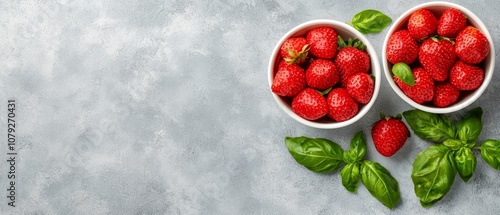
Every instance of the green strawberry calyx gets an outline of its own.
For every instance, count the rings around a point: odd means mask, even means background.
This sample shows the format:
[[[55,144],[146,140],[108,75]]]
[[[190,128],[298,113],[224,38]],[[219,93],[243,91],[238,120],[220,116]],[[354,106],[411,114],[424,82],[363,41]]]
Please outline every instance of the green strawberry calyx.
[[[302,47],[301,51],[297,53],[290,49],[287,49],[287,52],[290,56],[290,58],[284,58],[284,61],[288,64],[299,64],[305,61],[306,57],[307,58],[310,47],[309,44],[307,44]]]
[[[353,47],[363,51],[367,50],[366,49],[366,45],[360,40],[356,38],[356,39],[349,38],[348,40],[344,40],[339,34],[337,44],[338,42],[338,47],[339,49],[347,47]]]

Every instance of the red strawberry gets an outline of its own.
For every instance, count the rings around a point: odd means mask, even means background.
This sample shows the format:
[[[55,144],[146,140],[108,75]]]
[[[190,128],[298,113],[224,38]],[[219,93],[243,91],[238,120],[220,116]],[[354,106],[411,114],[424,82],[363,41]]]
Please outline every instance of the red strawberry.
[[[440,82],[442,83],[437,83],[435,89],[435,94],[433,100],[433,104],[438,107],[446,107],[454,103],[458,100],[460,93],[457,88],[452,85],[451,83],[447,82]]]
[[[368,73],[370,69],[370,63],[371,63],[369,55],[364,51],[365,45],[361,43],[361,41],[349,39],[346,45],[341,37],[339,40],[342,43],[341,48],[338,52],[334,60],[335,64],[340,71],[340,81],[342,86],[346,88],[348,78],[353,75],[360,73]]]
[[[310,47],[310,53],[315,56],[319,58],[330,59],[334,57],[337,51],[338,46],[337,41],[337,34],[333,28],[327,27],[319,27],[308,32],[306,36],[307,42]]]
[[[352,76],[348,79],[346,88],[350,96],[352,97],[358,102],[362,104],[367,104],[371,99],[373,94],[374,88],[374,82],[371,76],[365,73],[359,73]]]
[[[296,37],[292,38],[289,38],[285,40],[280,49],[280,53],[283,59],[289,64],[296,63],[296,64],[300,64],[304,62],[308,54],[309,48],[308,44],[306,39],[302,37]]]
[[[327,98],[327,102],[329,109],[328,116],[335,121],[340,122],[348,120],[354,117],[358,112],[358,103],[349,95],[347,90],[343,88],[335,88],[329,92]]]
[[[339,72],[337,68],[333,62],[329,60],[323,59],[316,59],[311,63],[306,71],[306,82],[308,86],[318,90],[324,90],[333,86],[339,81]]]
[[[328,113],[328,108],[326,100],[320,93],[315,90],[311,88],[305,88],[305,89],[298,94],[298,95],[293,98],[292,103],[292,109],[296,114],[305,119],[310,120],[315,120],[320,118],[324,116]]]
[[[455,8],[451,8],[444,11],[439,19],[438,24],[437,31],[438,35],[446,37],[454,38],[460,31],[466,27],[466,18],[462,13],[461,11]]]
[[[453,45],[450,41],[438,39],[433,37],[425,40],[421,45],[419,51],[419,60],[422,65],[432,78],[437,81],[443,81],[447,79],[449,70],[454,63],[456,58]]]
[[[371,133],[375,148],[382,156],[389,157],[393,155],[400,149],[403,147],[406,141],[409,136],[409,131],[407,127],[401,120],[401,118],[388,117],[384,117],[375,123],[372,128]]]
[[[411,36],[417,40],[421,40],[425,38],[433,35],[437,33],[438,20],[434,15],[433,13],[426,9],[419,9],[412,13],[408,21],[407,27]]]
[[[306,87],[305,72],[301,67],[296,64],[292,64],[288,65],[281,64],[276,73],[271,87],[272,92],[278,95],[283,96],[293,97],[301,91]]]
[[[489,43],[486,37],[481,31],[476,28],[471,26],[468,26],[460,32],[457,36],[455,42],[455,52],[461,61],[471,64],[477,64],[484,60],[489,53],[490,49]]]
[[[394,75],[394,80],[400,88],[408,97],[414,101],[419,104],[432,100],[434,95],[434,81],[429,75],[423,68],[416,68],[412,70],[414,78],[414,84],[415,85],[411,86],[405,83],[400,79]]]
[[[451,69],[450,74],[450,83],[455,86],[459,90],[474,90],[480,87],[484,79],[485,73],[483,69],[477,66],[464,63],[461,61],[457,61]]]
[[[391,35],[388,40],[386,50],[387,56],[387,60],[393,64],[397,63],[402,62],[409,64],[413,63],[416,59],[418,54],[419,47],[417,42],[410,34],[408,30],[399,30]]]

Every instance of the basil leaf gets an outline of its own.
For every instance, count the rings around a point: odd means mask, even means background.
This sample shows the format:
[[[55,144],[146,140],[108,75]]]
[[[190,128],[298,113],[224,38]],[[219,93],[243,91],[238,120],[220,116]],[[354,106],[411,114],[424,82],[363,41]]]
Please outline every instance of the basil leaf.
[[[366,146],[363,132],[359,130],[359,132],[355,134],[350,143],[350,149],[344,152],[344,161],[348,163],[354,163],[362,160],[366,153]]]
[[[342,165],[343,159],[343,150],[338,144],[331,141],[327,139],[319,138],[297,137],[286,137],[285,142],[286,146],[294,159],[300,164],[314,172],[321,173],[328,173],[336,170]]]
[[[416,109],[403,112],[403,116],[410,127],[417,136],[425,140],[429,140],[437,143],[441,143],[448,139],[455,137],[456,130],[454,125],[445,115],[429,113]]]
[[[388,208],[394,208],[400,200],[400,191],[398,183],[388,170],[376,162],[365,160],[361,165],[361,178],[362,182],[368,190],[372,196],[373,196]]]
[[[414,186],[414,190],[416,195],[420,200],[422,206],[427,207],[431,206],[438,201],[443,198],[446,193],[450,190],[457,172],[452,151],[447,147],[441,144],[437,145],[434,145],[419,153],[416,158],[413,164],[412,174],[411,176]]]
[[[464,146],[461,140],[453,139],[448,139],[444,141],[443,144],[449,148],[453,150],[458,150],[462,147]]]
[[[494,140],[490,139],[483,142],[480,147],[481,155],[484,161],[488,163],[489,165],[495,169],[500,170],[500,140]]]
[[[359,180],[361,179],[360,170],[360,164],[358,163],[347,163],[343,168],[340,174],[342,180],[342,184],[348,191],[353,192],[353,193],[357,191]]]
[[[392,19],[380,11],[369,9],[370,10],[365,10],[358,13],[353,17],[351,23],[355,29],[359,31],[364,34],[373,33],[378,33],[384,29],[388,26],[389,26],[392,21]]]
[[[463,147],[458,150],[454,152],[454,158],[456,166],[456,168],[460,176],[464,182],[467,182],[472,176],[476,168],[477,161],[475,156],[470,148],[466,147]]]
[[[477,107],[467,112],[461,119],[458,124],[457,133],[458,138],[463,141],[472,145],[473,146],[477,141],[479,135],[480,135],[482,128],[482,116],[483,112],[481,108]]]
[[[402,81],[407,84],[411,86],[414,86],[415,82],[413,74],[411,69],[406,63],[402,62],[401,62],[393,65],[392,70],[393,74],[397,77]]]

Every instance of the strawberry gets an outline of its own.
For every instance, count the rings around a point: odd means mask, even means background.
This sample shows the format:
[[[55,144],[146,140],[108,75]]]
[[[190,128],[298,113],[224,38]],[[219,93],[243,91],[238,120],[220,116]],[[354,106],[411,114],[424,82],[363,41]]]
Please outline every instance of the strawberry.
[[[393,155],[404,146],[405,143],[409,136],[409,131],[405,123],[401,121],[400,114],[396,117],[386,117],[381,114],[382,118],[374,124],[371,131],[371,135],[376,149],[380,154],[386,157],[389,157]]]
[[[335,55],[337,51],[338,46],[337,41],[337,35],[336,31],[332,28],[328,27],[319,27],[308,32],[306,36],[306,40],[310,47],[310,53],[315,56],[319,58],[332,59]]]
[[[370,69],[370,58],[368,54],[363,50],[367,47],[361,42],[362,41],[349,39],[347,45],[340,36],[339,41],[341,44],[340,49],[335,57],[334,62],[337,67],[340,71],[340,81],[342,86],[344,87],[347,85],[347,81],[349,77],[358,73],[368,73]]]
[[[428,37],[433,35],[437,33],[438,20],[433,13],[426,9],[419,9],[412,13],[409,18],[407,25],[408,30],[411,36],[417,40],[422,40]]]
[[[354,117],[358,112],[358,103],[351,97],[346,89],[338,87],[332,90],[328,93],[327,100],[329,111],[327,115],[332,119],[338,122],[346,121]]]
[[[449,77],[451,84],[455,86],[459,90],[474,90],[480,87],[484,79],[485,71],[481,68],[477,66],[467,64],[461,61],[457,61],[451,69]]]
[[[292,64],[288,65],[284,64],[280,64],[274,78],[271,88],[272,92],[278,95],[283,96],[293,97],[301,91],[306,87],[305,72],[301,67],[296,64]]]
[[[417,58],[419,48],[417,42],[410,34],[408,30],[399,30],[392,34],[389,38],[387,44],[386,50],[387,56],[387,60],[393,64],[397,63],[402,62],[409,64],[413,63]]]
[[[489,53],[490,49],[489,43],[487,39],[483,33],[478,29],[472,26],[468,26],[460,32],[457,36],[455,42],[455,52],[461,61],[471,64],[477,64],[484,60]]]
[[[335,85],[339,80],[339,72],[337,68],[333,62],[329,60],[323,59],[317,59],[312,61],[312,62],[309,66],[306,71],[306,82],[308,86],[318,90],[325,90]]]
[[[435,37],[427,39],[421,44],[419,51],[419,60],[422,65],[432,78],[437,81],[443,81],[447,79],[449,70],[455,61],[456,57],[453,44],[449,41],[445,39],[439,39]]]
[[[356,100],[358,102],[362,104],[367,104],[371,99],[373,94],[374,88],[374,81],[370,75],[365,73],[359,73],[352,76],[348,79],[346,88],[350,96]]]
[[[394,75],[394,80],[396,83],[404,93],[406,95],[415,102],[419,104],[432,100],[434,95],[434,81],[424,68],[416,68],[412,70],[414,78],[414,84],[415,85],[411,86],[405,83],[400,79]]]
[[[296,63],[296,64],[300,64],[304,62],[308,54],[309,48],[309,46],[306,39],[302,37],[292,37],[294,38],[290,38],[286,39],[280,48],[280,54],[285,61],[289,64]]]
[[[462,13],[461,11],[455,8],[451,8],[444,11],[439,19],[438,23],[437,32],[439,36],[454,38],[460,31],[466,27],[466,18]]]
[[[292,109],[296,114],[305,119],[310,120],[315,120],[320,118],[324,116],[328,113],[328,108],[326,100],[320,93],[315,90],[311,88],[306,88],[293,98],[292,103]]]
[[[457,101],[460,94],[460,93],[457,88],[452,85],[451,83],[447,82],[440,82],[442,83],[437,83],[435,87],[435,92],[433,100],[433,104],[438,107],[447,107]]]

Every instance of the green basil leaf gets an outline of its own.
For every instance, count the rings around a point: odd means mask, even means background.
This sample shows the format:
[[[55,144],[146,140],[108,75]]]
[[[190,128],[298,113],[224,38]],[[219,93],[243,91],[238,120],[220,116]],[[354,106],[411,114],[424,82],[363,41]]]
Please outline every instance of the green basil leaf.
[[[409,125],[413,132],[419,137],[425,140],[429,140],[433,142],[440,143],[444,142],[445,140],[450,139],[455,137],[456,129],[454,125],[445,115],[429,113],[418,109],[403,111],[403,115],[406,121]]]
[[[286,146],[294,159],[300,164],[312,171],[319,173],[328,173],[336,170],[342,165],[343,161],[343,150],[338,144],[331,141],[327,139],[320,138],[298,137],[286,137],[285,142]]]
[[[358,163],[347,163],[343,168],[340,174],[342,180],[342,184],[348,191],[353,192],[353,193],[357,191],[359,180],[361,179],[360,170],[360,164]]]
[[[477,142],[478,136],[480,135],[482,128],[482,116],[483,112],[481,108],[477,107],[467,112],[461,119],[458,124],[457,133],[457,135],[459,139],[464,141],[473,145]]]
[[[396,179],[392,176],[388,170],[379,164],[372,161],[364,160],[361,166],[361,178],[362,182],[370,193],[374,197],[387,207],[392,209],[396,206],[400,199],[400,191],[398,183]]]
[[[355,29],[359,31],[364,34],[373,33],[378,33],[384,29],[391,24],[392,20],[392,19],[380,11],[369,9],[370,10],[365,10],[358,13],[353,17],[351,23]]]
[[[455,178],[457,172],[452,151],[447,147],[441,144],[438,145],[434,145],[419,153],[416,158],[413,164],[412,174],[411,176],[414,186],[414,190],[416,195],[420,200],[422,207],[429,207],[444,197],[451,187]]]
[[[457,170],[460,176],[464,182],[467,182],[472,176],[476,168],[477,161],[475,156],[470,148],[466,147],[463,147],[458,150],[454,152],[454,158]]]
[[[448,139],[444,141],[443,144],[449,148],[453,150],[458,150],[464,146],[461,140],[453,139]]]
[[[480,147],[481,155],[484,161],[488,163],[489,165],[495,169],[500,170],[500,140],[494,140],[490,139],[483,142]]]
[[[363,132],[359,130],[359,132],[355,134],[350,143],[350,149],[344,152],[344,161],[348,163],[354,163],[362,160],[364,157],[366,153],[366,146]]]
[[[407,84],[411,86],[414,86],[415,82],[413,74],[411,69],[406,63],[402,62],[401,62],[393,65],[392,70],[393,74],[397,77],[402,81]]]

